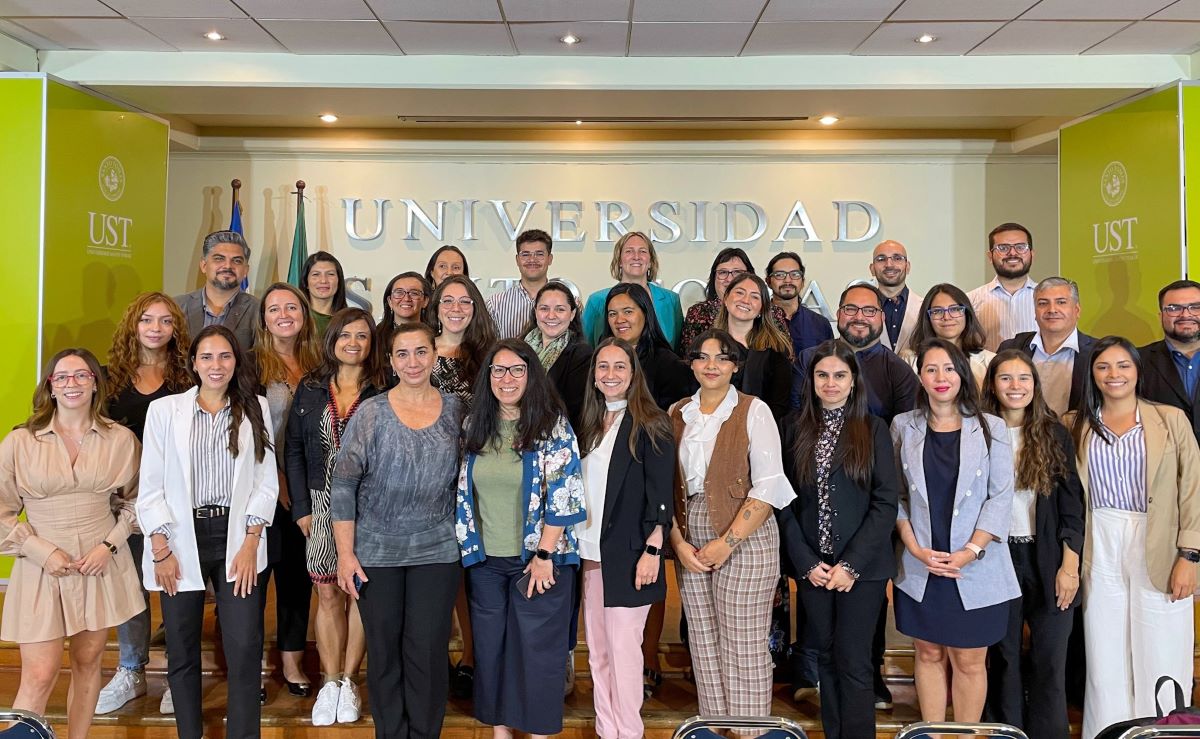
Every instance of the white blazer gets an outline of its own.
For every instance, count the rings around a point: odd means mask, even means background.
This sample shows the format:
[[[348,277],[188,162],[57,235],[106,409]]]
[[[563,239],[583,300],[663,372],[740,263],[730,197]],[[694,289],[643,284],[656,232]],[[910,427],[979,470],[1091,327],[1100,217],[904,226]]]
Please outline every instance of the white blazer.
[[[193,506],[191,443],[193,415],[198,388],[193,389],[153,401],[148,408],[143,439],[139,494],[136,509],[140,528],[147,536],[165,524],[171,525],[171,547],[179,563],[182,576],[179,591],[196,591],[205,589],[199,561],[192,514]],[[235,462],[233,492],[230,508],[226,561],[231,562],[246,538],[246,516],[252,515],[271,523],[278,498],[278,477],[275,455],[268,450],[261,463],[254,460],[253,434],[250,421],[244,417],[239,430],[239,452]],[[144,583],[146,590],[163,590],[155,581],[152,546],[144,547],[142,566]],[[265,534],[257,543],[257,573],[267,567],[267,544]],[[258,396],[268,436],[272,435],[269,410],[266,399]]]

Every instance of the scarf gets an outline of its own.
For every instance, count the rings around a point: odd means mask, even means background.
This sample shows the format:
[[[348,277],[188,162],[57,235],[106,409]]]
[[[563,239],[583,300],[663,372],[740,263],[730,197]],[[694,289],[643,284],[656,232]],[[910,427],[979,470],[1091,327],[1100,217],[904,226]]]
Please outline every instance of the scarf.
[[[549,370],[565,348],[569,345],[571,338],[571,330],[566,330],[558,337],[544,344],[542,333],[536,326],[523,338],[537,354],[540,362],[545,369]]]

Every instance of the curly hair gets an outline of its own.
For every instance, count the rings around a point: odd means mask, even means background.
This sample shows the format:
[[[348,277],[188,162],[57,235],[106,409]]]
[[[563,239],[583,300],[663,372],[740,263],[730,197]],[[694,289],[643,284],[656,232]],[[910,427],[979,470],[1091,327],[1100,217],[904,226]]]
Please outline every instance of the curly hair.
[[[181,310],[173,299],[162,292],[153,291],[139,294],[127,307],[113,335],[107,368],[107,383],[110,396],[118,394],[135,383],[141,356],[141,346],[138,334],[138,326],[143,314],[154,304],[161,303],[165,305],[172,319],[172,335],[165,348],[166,364],[163,371],[165,387],[173,393],[183,392],[193,384],[187,356],[190,343],[187,322]]]
[[[983,386],[981,402],[982,411],[1003,417],[1003,407],[995,387],[1000,365],[1010,361],[1018,361],[1025,365],[1033,379],[1033,391],[1030,403],[1025,409],[1021,430],[1021,447],[1014,459],[1016,470],[1015,480],[1017,489],[1030,490],[1043,496],[1051,494],[1056,480],[1067,474],[1066,458],[1060,445],[1055,438],[1055,427],[1061,427],[1057,414],[1045,403],[1041,379],[1031,359],[1019,349],[1009,349],[998,354],[989,364]]]

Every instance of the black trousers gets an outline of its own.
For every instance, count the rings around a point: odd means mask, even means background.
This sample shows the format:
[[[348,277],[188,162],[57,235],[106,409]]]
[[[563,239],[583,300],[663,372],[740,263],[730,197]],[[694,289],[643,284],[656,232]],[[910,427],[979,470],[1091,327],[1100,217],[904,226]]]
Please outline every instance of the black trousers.
[[[312,582],[307,570],[306,539],[297,524],[293,521],[291,512],[277,505],[273,523],[267,530],[269,553],[269,563],[268,572],[275,578],[276,600],[277,646],[280,651],[304,651],[306,647],[312,594]]]
[[[1061,612],[1053,602],[1045,603],[1044,586],[1038,574],[1035,545],[1031,543],[1009,543],[1014,568],[1023,596],[1012,602],[1008,631],[1001,641],[988,649],[988,715],[990,719],[1022,728],[1031,739],[1061,739],[1069,734],[1066,695],[1066,661],[1069,636],[1072,630],[1075,608]],[[1031,645],[1028,655],[1022,660],[1022,633],[1025,622],[1029,624]]]
[[[799,581],[799,593],[806,613],[807,643],[818,649],[822,728],[828,739],[874,739],[876,732],[873,683],[872,637],[881,603],[886,602],[886,581],[859,581],[846,593],[816,588],[806,580]]]
[[[360,591],[359,607],[364,629],[367,652],[367,683],[376,736],[381,739],[439,737],[445,713],[449,680],[446,665],[446,647],[450,638],[453,607],[462,575],[460,562],[447,563],[397,567],[363,567],[367,578]]]
[[[245,598],[234,596],[232,583],[227,582],[226,548],[228,516],[195,520],[195,532],[202,576],[211,583],[216,599],[217,618],[221,627],[223,648],[227,669],[227,723],[225,736],[229,739],[243,739],[260,736],[260,707],[259,696],[263,647],[263,608],[266,574],[261,572],[251,594]],[[201,644],[205,591],[197,590],[162,596],[160,600],[167,642],[168,682],[174,701],[177,732],[181,739],[200,739],[202,735]]]

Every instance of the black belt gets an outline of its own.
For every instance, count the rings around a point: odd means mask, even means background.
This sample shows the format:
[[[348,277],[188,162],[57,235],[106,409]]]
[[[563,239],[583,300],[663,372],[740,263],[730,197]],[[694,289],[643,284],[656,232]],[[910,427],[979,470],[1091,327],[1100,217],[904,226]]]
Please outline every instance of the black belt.
[[[194,508],[193,513],[195,519],[206,519],[222,517],[228,515],[230,509],[224,506],[210,505]]]

